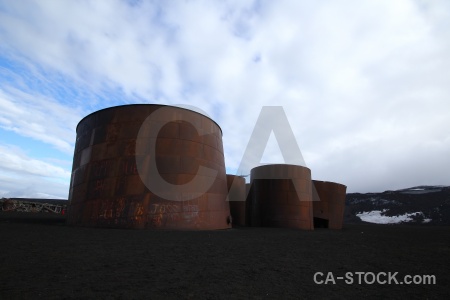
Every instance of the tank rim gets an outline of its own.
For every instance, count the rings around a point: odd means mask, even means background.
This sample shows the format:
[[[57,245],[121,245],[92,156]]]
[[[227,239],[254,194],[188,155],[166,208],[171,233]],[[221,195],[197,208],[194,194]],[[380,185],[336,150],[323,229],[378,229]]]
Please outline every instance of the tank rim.
[[[153,103],[155,104],[149,103],[137,103],[133,104],[129,104],[119,105],[108,107],[94,111],[88,114],[81,119],[78,123],[76,127],[76,133],[78,130],[78,128],[81,123],[87,118],[97,113],[111,109],[117,108],[119,107],[140,106],[154,106],[167,107],[180,109],[188,111],[193,112],[206,118],[210,120],[217,125],[220,130],[222,136],[223,136],[223,132],[221,127],[220,126],[216,121],[209,117],[196,111],[181,107],[171,105],[159,104]]]
[[[339,185],[344,187],[346,188],[348,187],[344,184],[338,182],[330,181],[322,180],[312,179],[313,184],[314,182],[318,182],[330,184],[330,183],[335,185]]]
[[[305,168],[311,171],[310,168],[306,167],[306,166],[291,164],[281,164],[283,163],[272,164],[268,163],[270,164],[263,164],[252,168],[251,171],[258,168],[273,166],[281,166],[298,167]]]

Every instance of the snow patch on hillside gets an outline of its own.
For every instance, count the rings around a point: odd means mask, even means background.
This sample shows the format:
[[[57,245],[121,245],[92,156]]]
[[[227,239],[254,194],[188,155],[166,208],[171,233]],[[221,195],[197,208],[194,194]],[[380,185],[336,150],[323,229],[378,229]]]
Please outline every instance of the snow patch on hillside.
[[[356,214],[361,220],[366,222],[380,224],[396,224],[404,222],[409,222],[413,221],[413,217],[421,216],[424,218],[422,223],[428,223],[432,220],[424,217],[423,212],[404,213],[403,215],[391,216],[382,215],[389,210],[384,209],[382,210],[377,210],[366,212]]]

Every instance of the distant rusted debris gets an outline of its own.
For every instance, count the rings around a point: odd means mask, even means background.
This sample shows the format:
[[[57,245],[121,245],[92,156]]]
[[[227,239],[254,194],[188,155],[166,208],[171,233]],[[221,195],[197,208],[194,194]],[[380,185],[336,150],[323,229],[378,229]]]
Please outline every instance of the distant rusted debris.
[[[33,213],[44,212],[59,214],[65,214],[67,209],[67,205],[63,205],[47,203],[31,201],[11,199],[9,198],[0,198],[0,204],[1,210],[7,212],[11,211],[20,212],[29,212]]]

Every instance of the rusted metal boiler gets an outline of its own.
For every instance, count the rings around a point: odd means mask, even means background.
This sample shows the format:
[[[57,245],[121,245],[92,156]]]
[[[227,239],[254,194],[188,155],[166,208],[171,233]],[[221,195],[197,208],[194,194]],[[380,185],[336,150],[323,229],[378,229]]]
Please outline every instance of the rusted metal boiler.
[[[239,176],[231,175],[227,174],[228,197],[230,208],[230,213],[232,217],[233,226],[246,226],[246,187],[245,178]]]
[[[120,106],[103,109],[86,116],[78,123],[69,199],[68,224],[80,226],[126,228],[192,230],[226,229],[231,227],[229,204],[227,200],[227,187],[221,129],[213,120],[202,114],[178,107],[146,104]]]
[[[277,227],[294,228],[308,230],[314,229],[313,223],[311,181],[311,172],[308,168],[296,165],[277,164],[259,166],[251,170],[251,179],[250,196],[247,201],[252,201],[246,206],[249,210],[250,222],[250,226],[260,226]]]
[[[333,229],[342,229],[345,205],[346,191],[346,186],[338,183],[332,182],[313,180],[313,205],[314,227],[321,227]]]

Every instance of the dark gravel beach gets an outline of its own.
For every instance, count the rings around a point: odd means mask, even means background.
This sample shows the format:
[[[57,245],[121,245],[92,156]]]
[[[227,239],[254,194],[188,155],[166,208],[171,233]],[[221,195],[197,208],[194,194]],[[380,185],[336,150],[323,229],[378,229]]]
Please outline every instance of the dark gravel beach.
[[[306,298],[312,299],[357,297],[375,298],[450,299],[450,227],[395,225],[345,225],[343,230],[335,231],[324,229],[309,231],[269,228],[242,228],[220,231],[160,231],[104,229],[69,227],[64,224],[64,217],[57,215],[1,212],[0,217],[0,236],[2,240],[0,255],[0,299],[151,299],[204,299],[289,298],[293,299]],[[396,278],[400,283],[405,275],[436,275],[436,284],[377,284],[358,283],[358,275],[354,272],[398,272]],[[346,272],[352,272],[354,284],[346,284],[344,280],[335,279],[335,284],[331,281],[326,284],[315,284],[313,278],[317,271],[325,274],[316,278],[324,281],[328,272],[333,272],[334,277],[345,276]],[[379,279],[387,280],[387,276]]]

